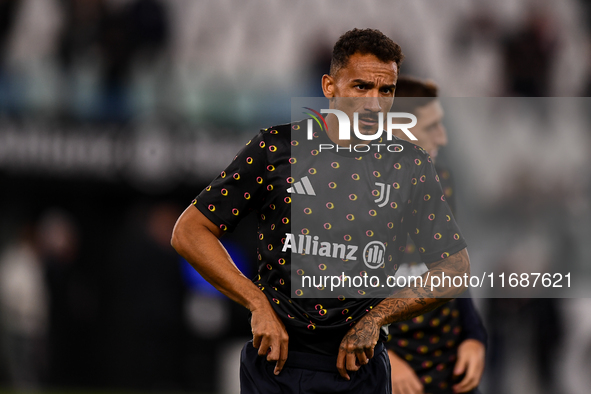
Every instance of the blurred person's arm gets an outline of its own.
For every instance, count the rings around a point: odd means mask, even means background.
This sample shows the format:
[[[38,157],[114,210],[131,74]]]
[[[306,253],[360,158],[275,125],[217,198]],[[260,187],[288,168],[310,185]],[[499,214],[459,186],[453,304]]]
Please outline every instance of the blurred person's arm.
[[[468,392],[477,387],[480,382],[484,370],[485,360],[485,347],[483,343],[475,339],[466,339],[459,345],[457,355],[457,360],[454,368],[453,375],[458,376],[465,374],[462,380],[453,386],[454,393],[463,393]]]
[[[458,296],[468,288],[464,286],[464,275],[470,273],[470,264],[467,249],[465,248],[460,251],[433,263],[427,264],[429,270],[422,275],[423,281],[423,287],[406,288],[397,293],[391,298],[386,298],[366,314],[347,332],[341,343],[337,360],[337,367],[340,373],[345,379],[349,379],[347,371],[357,371],[361,365],[367,364],[374,354],[374,348],[377,344],[381,327],[395,322],[408,320],[432,310]],[[444,274],[451,278],[451,284],[455,277],[462,277],[462,286],[435,286],[431,289],[430,277],[436,276],[440,277]]]
[[[262,291],[238,269],[219,240],[224,232],[207,218],[194,206],[189,206],[179,218],[174,228],[171,243],[175,250],[182,256],[210,283],[222,293],[250,310],[252,314],[251,324],[253,336],[253,346],[259,349],[258,355],[267,355],[267,361],[276,361],[275,374],[280,372],[287,358],[288,346],[288,336],[283,324],[276,314]]]
[[[462,336],[464,340],[469,339],[473,339],[481,342],[486,349],[488,336],[486,329],[478,312],[475,307],[468,290],[464,297],[457,300],[457,306],[460,313],[460,318],[462,330]]]
[[[467,392],[477,387],[480,382],[484,370],[487,341],[487,332],[483,324],[479,314],[474,305],[472,298],[466,297],[457,299],[457,304],[460,315],[463,339],[458,348],[457,359],[454,370],[454,376],[460,376],[465,374],[464,378],[458,384],[454,385],[454,390],[459,393]]]
[[[424,389],[423,385],[413,369],[406,361],[401,358],[392,350],[388,348],[388,354],[391,366],[392,394],[424,394]]]

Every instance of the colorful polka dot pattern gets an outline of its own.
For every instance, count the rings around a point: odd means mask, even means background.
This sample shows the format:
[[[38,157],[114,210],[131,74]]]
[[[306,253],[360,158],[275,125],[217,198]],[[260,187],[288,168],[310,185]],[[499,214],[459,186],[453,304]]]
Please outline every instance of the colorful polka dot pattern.
[[[389,328],[390,333],[387,346],[395,351],[397,355],[407,361],[424,384],[425,393],[443,394],[451,393],[450,388],[454,383],[453,370],[457,356],[457,347],[462,340],[461,322],[457,305],[457,300],[452,300],[436,310],[429,312],[410,321],[392,324]]]
[[[344,151],[336,153],[332,150],[318,155],[312,148],[331,143],[325,133],[315,133],[316,137],[310,142],[296,132],[292,132],[292,157],[296,159],[290,175],[297,180],[307,177],[316,190],[316,195],[296,194],[292,196],[292,229],[295,238],[305,235],[311,239],[312,252],[303,255],[299,253],[292,254],[292,265],[303,268],[307,275],[358,275],[361,269],[367,269],[361,259],[364,246],[373,241],[380,241],[385,247],[383,270],[369,271],[369,275],[380,276],[380,283],[385,283],[388,275],[394,275],[405,251],[406,233],[410,233],[419,245],[423,261],[430,262],[440,260],[462,249],[465,245],[445,201],[437,175],[426,152],[413,144],[404,142],[405,151],[397,153],[386,153],[378,155],[371,151],[366,154]],[[357,264],[345,258],[335,261],[325,257],[331,253],[329,245],[343,244],[344,239],[347,247],[354,246],[358,247]],[[364,295],[351,288],[345,290],[345,296],[353,297],[364,296],[382,298],[390,294],[388,288],[364,289]],[[313,287],[301,296],[328,297],[339,295],[329,289]],[[328,267],[321,272],[317,267],[324,262]],[[302,283],[301,278],[293,276],[292,283]],[[385,201],[378,205],[375,201]],[[326,247],[324,254],[321,245]],[[319,245],[315,250],[314,242]]]
[[[423,259],[428,262],[440,260],[443,253],[454,253],[466,247],[463,238],[453,239],[454,234],[461,235],[443,198],[443,194],[429,157],[423,150],[403,141],[404,151],[399,153],[355,155],[320,154],[317,149],[319,139],[327,138],[324,132],[316,132],[317,138],[311,142],[306,139],[305,121],[266,129],[252,139],[217,178],[197,196],[193,203],[205,216],[224,231],[232,231],[243,217],[253,210],[258,217],[258,276],[254,282],[266,295],[274,308],[285,323],[289,334],[296,332],[303,336],[314,330],[314,335],[327,335],[328,346],[318,351],[336,352],[339,338],[362,316],[381,300],[361,299],[345,294],[321,300],[322,308],[317,309],[318,300],[305,297],[309,289],[291,287],[292,252],[283,252],[287,234],[318,236],[330,242],[364,245],[369,241],[377,240],[385,244],[388,269],[394,273],[404,252],[406,233],[411,232],[416,243],[421,247]],[[287,189],[308,176],[317,196],[305,196],[287,193]],[[327,274],[334,266],[334,258],[316,262],[307,274]],[[390,190],[389,204],[379,208],[374,202],[380,195],[376,182],[387,185]],[[311,218],[310,225],[300,225],[299,221],[302,217]],[[304,275],[304,270],[294,270],[293,276]],[[359,260],[359,271],[368,268]],[[293,226],[293,217],[297,217],[298,227]],[[435,220],[427,218],[433,213]]]
[[[425,393],[440,394],[452,393],[452,387],[454,383],[453,370],[454,362],[449,361],[457,357],[457,347],[463,339],[462,322],[458,305],[459,300],[452,300],[441,307],[411,320],[391,325],[387,346],[408,362],[424,384]],[[455,204],[455,197],[453,193],[453,185],[450,173],[447,169],[436,166],[436,170],[440,177],[441,184],[448,202],[453,211]],[[408,238],[403,263],[413,266],[420,263],[420,257],[419,252],[412,240]]]

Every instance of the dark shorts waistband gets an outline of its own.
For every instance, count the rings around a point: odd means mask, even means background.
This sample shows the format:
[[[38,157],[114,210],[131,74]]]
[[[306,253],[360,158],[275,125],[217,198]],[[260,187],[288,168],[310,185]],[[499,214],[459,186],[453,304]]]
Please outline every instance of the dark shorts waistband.
[[[337,356],[331,356],[295,351],[290,351],[284,367],[289,368],[294,368],[318,371],[327,372],[333,372],[338,373],[338,370],[336,366],[337,360]],[[379,342],[374,349],[374,357],[385,349],[383,342]]]

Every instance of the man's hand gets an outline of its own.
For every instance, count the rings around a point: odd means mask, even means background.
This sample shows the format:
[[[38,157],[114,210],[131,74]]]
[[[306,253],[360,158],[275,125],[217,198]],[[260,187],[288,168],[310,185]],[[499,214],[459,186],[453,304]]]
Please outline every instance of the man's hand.
[[[388,350],[391,367],[392,390],[393,394],[424,394],[424,389],[423,385],[415,372],[408,363],[396,355],[392,350]]]
[[[365,316],[348,331],[341,342],[337,359],[337,368],[341,376],[347,380],[351,380],[346,370],[353,371],[358,371],[361,365],[366,365],[374,355],[374,348],[377,343],[381,326],[368,314]]]
[[[456,377],[465,373],[465,377],[457,384],[453,386],[454,393],[465,393],[477,387],[479,383],[483,373],[485,362],[485,346],[480,341],[473,339],[467,339],[460,344],[458,348],[458,358],[453,372]]]
[[[171,242],[173,247],[209,282],[225,295],[249,309],[252,313],[251,324],[253,335],[253,345],[259,349],[259,355],[267,355],[267,361],[277,361],[275,375],[281,371],[287,358],[288,344],[288,336],[283,324],[275,312],[264,293],[249,279],[243,275],[233,262],[225,249],[218,239],[224,232],[208,219],[195,207],[189,206],[183,213],[175,226]]]
[[[288,335],[282,322],[278,317],[274,310],[270,306],[252,310],[251,324],[253,336],[253,346],[259,349],[258,354],[261,356],[267,355],[267,361],[277,361],[274,372],[277,376],[282,369],[287,359],[288,351]]]

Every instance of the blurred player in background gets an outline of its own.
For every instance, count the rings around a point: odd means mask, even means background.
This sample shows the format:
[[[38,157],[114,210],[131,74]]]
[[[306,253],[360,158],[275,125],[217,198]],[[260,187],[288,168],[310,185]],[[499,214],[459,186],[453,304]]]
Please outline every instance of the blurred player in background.
[[[475,308],[471,298],[459,298],[451,301],[432,311],[408,321],[393,324],[389,327],[390,337],[387,345],[392,369],[393,394],[424,394],[473,393],[480,381],[484,368],[487,333]],[[444,113],[438,97],[438,88],[434,83],[400,75],[397,83],[396,98],[391,112],[410,112],[417,116],[417,125],[409,131],[418,139],[413,142],[425,149],[433,160],[447,201],[453,211],[455,211],[455,196],[450,172],[436,161],[438,150],[446,145],[448,141],[446,131],[442,123]],[[413,275],[421,272],[420,257],[410,237],[404,261]],[[398,137],[409,140],[405,134],[396,129],[394,134]]]

